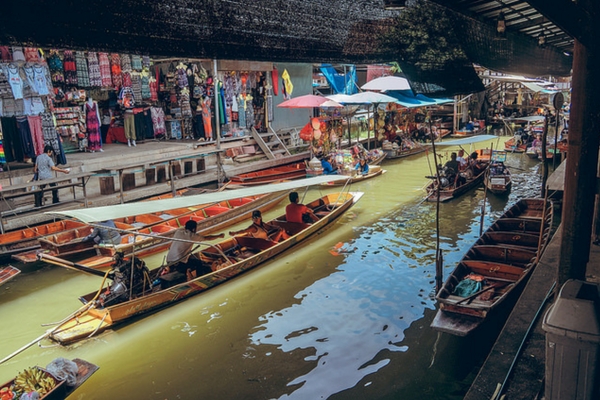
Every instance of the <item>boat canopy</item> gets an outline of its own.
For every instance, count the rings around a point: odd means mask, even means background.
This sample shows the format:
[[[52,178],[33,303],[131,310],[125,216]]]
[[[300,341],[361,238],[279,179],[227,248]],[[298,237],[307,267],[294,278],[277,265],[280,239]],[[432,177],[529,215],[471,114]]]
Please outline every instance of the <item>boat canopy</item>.
[[[150,213],[160,212],[171,209],[196,206],[200,204],[211,204],[243,197],[261,195],[281,191],[287,191],[303,187],[318,185],[322,183],[349,179],[345,175],[326,175],[274,184],[269,184],[220,192],[207,193],[196,195],[149,201],[71,210],[45,212],[45,214],[74,218],[85,223],[89,223]]]
[[[454,140],[440,142],[435,144],[437,147],[442,146],[458,146],[491,140],[498,139],[498,136],[492,135],[475,135],[475,136]]]

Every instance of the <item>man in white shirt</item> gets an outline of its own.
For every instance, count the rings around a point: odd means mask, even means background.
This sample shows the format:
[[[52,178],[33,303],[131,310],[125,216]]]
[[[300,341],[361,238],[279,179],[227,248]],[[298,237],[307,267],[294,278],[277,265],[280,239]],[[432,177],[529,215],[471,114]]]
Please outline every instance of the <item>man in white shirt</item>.
[[[468,161],[464,159],[464,150],[460,149],[458,152],[458,157],[457,155],[456,161],[458,161],[459,165],[459,170],[464,170],[468,164],[467,162]]]

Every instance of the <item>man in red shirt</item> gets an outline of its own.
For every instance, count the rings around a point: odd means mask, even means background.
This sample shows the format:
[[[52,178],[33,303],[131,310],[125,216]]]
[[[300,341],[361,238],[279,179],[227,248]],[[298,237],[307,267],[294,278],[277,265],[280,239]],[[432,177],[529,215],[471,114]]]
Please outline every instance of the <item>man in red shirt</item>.
[[[298,203],[299,199],[298,193],[294,191],[289,194],[290,204],[286,206],[286,220],[289,222],[303,223],[303,216],[307,216],[313,222],[318,221],[318,217],[314,214],[312,210],[306,206]]]

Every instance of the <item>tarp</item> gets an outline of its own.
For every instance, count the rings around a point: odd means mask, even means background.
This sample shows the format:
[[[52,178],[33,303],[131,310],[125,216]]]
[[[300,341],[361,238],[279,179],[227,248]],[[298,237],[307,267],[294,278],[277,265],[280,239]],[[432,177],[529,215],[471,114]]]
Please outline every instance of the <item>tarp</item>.
[[[555,93],[559,92],[559,90],[549,90],[544,87],[534,83],[526,82],[521,82],[522,85],[535,92],[539,92],[548,94]]]
[[[397,103],[405,107],[409,108],[413,108],[429,106],[437,105],[446,103],[450,103],[455,100],[447,98],[438,99],[430,98],[422,94],[414,95],[409,91],[387,91],[386,94],[397,99]]]
[[[201,204],[210,204],[242,197],[253,196],[281,191],[285,191],[334,181],[347,180],[349,176],[337,175],[326,175],[280,183],[263,185],[227,191],[208,193],[191,196],[180,197],[150,201],[123,204],[99,207],[81,209],[60,211],[49,211],[44,214],[75,218],[85,223],[95,222],[149,213],[161,212],[170,209],[191,207]]]
[[[322,64],[320,69],[332,89],[335,94],[341,93],[344,94],[352,94],[357,93],[358,90],[356,72],[356,67],[350,64],[348,72],[344,75],[337,72],[335,68],[333,68],[331,64]]]
[[[436,142],[436,147],[443,146],[458,146],[491,140],[498,139],[498,136],[492,135],[478,135],[470,137],[461,139],[453,140],[448,141]]]

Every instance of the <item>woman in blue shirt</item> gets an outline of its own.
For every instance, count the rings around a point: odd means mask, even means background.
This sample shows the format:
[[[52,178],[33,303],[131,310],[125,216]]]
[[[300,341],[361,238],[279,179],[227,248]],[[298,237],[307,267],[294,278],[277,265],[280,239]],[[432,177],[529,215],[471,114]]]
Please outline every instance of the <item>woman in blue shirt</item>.
[[[360,158],[358,163],[356,164],[355,169],[355,170],[359,171],[359,174],[363,175],[367,175],[369,171],[369,166],[365,159],[364,158]]]
[[[321,165],[323,169],[323,173],[324,175],[337,174],[338,172],[337,170],[333,168],[331,161],[331,157],[332,156],[328,155],[321,160]]]

